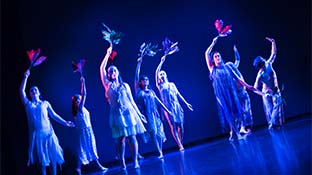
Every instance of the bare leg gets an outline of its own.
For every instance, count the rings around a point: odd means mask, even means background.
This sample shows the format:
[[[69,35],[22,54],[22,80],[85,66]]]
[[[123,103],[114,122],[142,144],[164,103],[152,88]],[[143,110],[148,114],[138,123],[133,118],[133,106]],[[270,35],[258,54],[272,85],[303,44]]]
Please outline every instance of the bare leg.
[[[179,150],[182,151],[184,150],[184,148],[181,141],[178,133],[178,129],[176,125],[177,124],[170,124],[171,132],[174,139],[178,145],[179,146]]]
[[[121,168],[124,170],[126,169],[125,156],[125,144],[126,138],[123,136],[118,138],[117,148],[119,159],[121,164]]]
[[[41,169],[42,175],[46,175],[46,166],[41,166]]]
[[[51,162],[52,174],[52,175],[56,175],[57,173],[57,166],[56,162]]]
[[[139,168],[140,166],[139,167],[138,156],[138,143],[135,135],[130,136],[128,137],[130,142],[131,142],[131,146],[134,147],[131,149],[133,149],[134,165],[135,168]]]

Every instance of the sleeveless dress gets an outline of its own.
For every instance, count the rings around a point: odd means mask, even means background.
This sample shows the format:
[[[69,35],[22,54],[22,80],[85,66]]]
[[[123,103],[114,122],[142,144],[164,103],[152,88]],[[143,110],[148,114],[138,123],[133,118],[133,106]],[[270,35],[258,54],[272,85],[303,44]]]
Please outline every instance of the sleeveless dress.
[[[118,138],[123,136],[127,137],[128,136],[145,133],[144,132],[146,131],[144,126],[139,116],[134,108],[131,103],[130,97],[128,97],[127,87],[123,84],[118,87],[117,87],[113,85],[115,84],[111,83],[108,90],[107,89],[106,96],[108,97],[108,101],[110,105],[109,122],[110,126],[112,130],[112,137],[114,138]],[[131,91],[130,94],[131,96]]]
[[[178,94],[178,91],[174,83],[168,82],[169,83],[161,84],[160,87],[160,93],[163,103],[167,108],[168,110],[172,112],[172,115],[169,115],[169,119],[171,123],[179,123],[183,124],[184,122],[184,112],[179,102],[177,94]]]
[[[215,95],[216,96],[219,116],[220,121],[222,128],[223,132],[225,128],[224,121],[227,121],[230,126],[237,134],[241,121],[242,112],[240,103],[236,90],[231,67],[230,64],[232,63],[227,63],[217,67],[216,66],[214,67],[210,76],[213,82],[213,86]]]
[[[249,95],[245,87],[242,85],[237,81],[235,81],[235,87],[237,91],[237,93],[241,106],[243,115],[242,120],[244,126],[252,126],[253,124],[253,118],[251,108],[251,104]],[[229,64],[232,70],[233,71],[243,80],[244,80],[243,76],[234,64]]]
[[[155,92],[153,90],[149,89],[150,90],[139,90],[136,95],[136,99],[139,110],[140,108],[141,113],[147,117],[147,123],[146,128],[149,133],[152,133],[162,138],[162,142],[164,142],[166,141],[166,137],[164,131],[163,124],[161,120],[160,115],[158,111],[157,103],[155,102],[159,102],[155,99],[156,95]]]
[[[26,110],[29,128],[29,146],[28,153],[29,155],[28,166],[31,164],[38,163],[44,166],[49,166],[50,162],[55,162],[61,165],[64,163],[63,152],[58,140],[57,136],[56,136],[49,118],[47,109],[49,105],[50,105],[48,101],[43,101],[38,104],[36,104],[28,100],[24,104]]]
[[[79,146],[78,150],[79,160],[85,165],[89,163],[94,160],[98,159],[97,149],[96,146],[96,142],[90,119],[90,114],[88,110],[84,107],[83,106],[82,112],[78,111],[77,115],[74,117],[75,121],[75,125],[78,133],[79,141]]]

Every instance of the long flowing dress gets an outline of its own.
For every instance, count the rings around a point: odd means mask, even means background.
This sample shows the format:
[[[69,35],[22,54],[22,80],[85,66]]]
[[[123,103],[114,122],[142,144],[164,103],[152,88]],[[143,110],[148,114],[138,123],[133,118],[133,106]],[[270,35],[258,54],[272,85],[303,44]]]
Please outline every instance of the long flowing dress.
[[[84,107],[83,106],[82,112],[78,111],[77,115],[73,118],[75,118],[75,125],[77,129],[79,141],[79,146],[78,150],[79,160],[85,165],[89,163],[94,160],[98,159],[98,157],[95,138],[90,119],[90,114],[88,110]]]
[[[112,129],[112,137],[114,138],[118,138],[123,136],[127,137],[128,136],[144,133],[146,130],[138,114],[134,108],[131,103],[130,97],[128,96],[127,89],[125,83],[117,87],[112,82],[109,86],[109,88],[106,93],[107,98],[110,105],[109,121],[111,129]]]
[[[180,104],[178,98],[178,91],[174,83],[169,82],[160,85],[160,93],[163,104],[166,106],[169,111],[171,111],[172,115],[166,115],[170,118],[167,118],[168,122],[175,123],[180,123],[182,126],[184,122],[184,113],[183,109]]]
[[[156,135],[161,138],[162,138],[162,142],[164,142],[166,141],[166,137],[164,131],[163,124],[161,120],[157,105],[156,95],[154,91],[150,89],[146,90],[141,90],[141,89],[137,92],[136,97],[136,99],[139,110],[140,108],[141,113],[147,117],[147,126],[146,128],[148,132]]]
[[[31,164],[38,163],[44,166],[49,166],[50,162],[55,162],[60,165],[64,163],[63,152],[58,140],[57,136],[56,136],[49,118],[47,109],[50,105],[48,101],[43,101],[39,103],[34,103],[28,100],[24,104],[26,110],[29,128],[29,146],[28,153],[29,155],[28,166]]]
[[[243,114],[243,116],[242,120],[243,126],[252,126],[253,124],[253,118],[252,114],[250,98],[248,93],[245,87],[238,82],[238,81],[234,79],[238,97],[240,102]],[[243,76],[234,64],[229,64],[232,70],[233,71],[243,80],[244,80]]]
[[[240,125],[241,121],[242,112],[240,103],[236,90],[234,81],[234,77],[230,64],[233,64],[230,62],[226,63],[217,67],[215,66],[210,76],[213,82],[213,86],[215,95],[216,96],[219,116],[220,121],[223,130],[225,129],[224,122],[224,120],[228,122],[229,126],[233,129],[235,133],[238,133],[238,129]]]

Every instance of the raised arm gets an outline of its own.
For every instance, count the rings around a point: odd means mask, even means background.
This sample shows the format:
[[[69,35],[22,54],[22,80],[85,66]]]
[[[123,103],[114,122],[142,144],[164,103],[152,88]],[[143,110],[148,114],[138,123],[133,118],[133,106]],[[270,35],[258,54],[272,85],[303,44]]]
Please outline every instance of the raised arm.
[[[237,69],[239,67],[240,61],[240,56],[238,51],[235,45],[233,47],[235,59],[235,61],[234,65]]]
[[[110,43],[110,47],[107,50],[107,52],[102,61],[100,67],[100,75],[102,84],[104,87],[106,91],[108,89],[109,81],[107,77],[106,67],[110,54],[111,56],[112,50],[112,43]]]
[[[48,105],[47,109],[50,116],[57,122],[65,126],[72,127],[74,127],[75,126],[73,122],[64,120],[64,119],[59,116],[53,109],[50,103],[46,101],[45,101]]]
[[[162,66],[165,61],[167,55],[165,55],[167,54],[163,55],[159,64],[156,69],[155,74],[156,87],[159,89],[160,89],[158,82],[158,74],[160,71]]]
[[[27,69],[24,74],[24,77],[20,86],[19,92],[20,90],[20,96],[23,103],[24,104],[28,101],[27,96],[25,91],[26,87],[26,85],[28,78],[30,74],[30,70],[28,69]]]
[[[207,49],[205,52],[205,56],[208,69],[209,69],[210,73],[212,73],[213,65],[211,58],[212,59],[211,57],[210,59],[210,54],[213,48],[216,43],[219,36],[218,36],[214,38],[211,44]]]
[[[140,71],[141,65],[143,58],[141,57],[140,56],[137,60],[137,64],[136,68],[135,75],[134,85],[135,93],[137,93],[139,86],[139,81]]]
[[[81,83],[81,93],[80,91],[81,96],[81,100],[78,107],[80,111],[81,109],[82,111],[83,106],[84,108],[86,97],[86,91],[85,80],[83,76],[82,75],[80,79]]]
[[[272,46],[271,47],[271,54],[268,60],[266,61],[271,64],[275,61],[273,60],[275,60],[277,51],[276,46],[275,40],[271,38],[266,37],[267,40],[271,42]]]

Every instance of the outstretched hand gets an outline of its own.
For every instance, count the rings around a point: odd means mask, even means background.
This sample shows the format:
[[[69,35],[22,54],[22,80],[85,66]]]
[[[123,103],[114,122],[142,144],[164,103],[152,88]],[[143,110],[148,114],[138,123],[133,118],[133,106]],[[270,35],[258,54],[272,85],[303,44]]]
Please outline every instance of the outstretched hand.
[[[75,127],[75,124],[71,121],[66,121],[66,126],[71,127]]]
[[[24,74],[25,77],[29,77],[30,73],[30,71],[31,70],[27,69]]]
[[[192,105],[188,103],[187,106],[189,109],[189,110],[193,111],[193,109]]]
[[[276,41],[272,38],[267,37],[264,39],[266,39],[271,42],[272,42]]]
[[[137,60],[137,62],[142,62],[143,58],[140,56]]]
[[[145,116],[141,114],[140,117],[140,118],[143,123],[147,123],[146,117]]]
[[[236,47],[236,45],[235,46],[234,44],[233,49],[236,53],[238,51]]]
[[[111,54],[112,52],[112,47],[111,45],[108,49],[107,47],[107,54]]]
[[[85,83],[85,79],[82,75],[80,79],[81,83]]]

